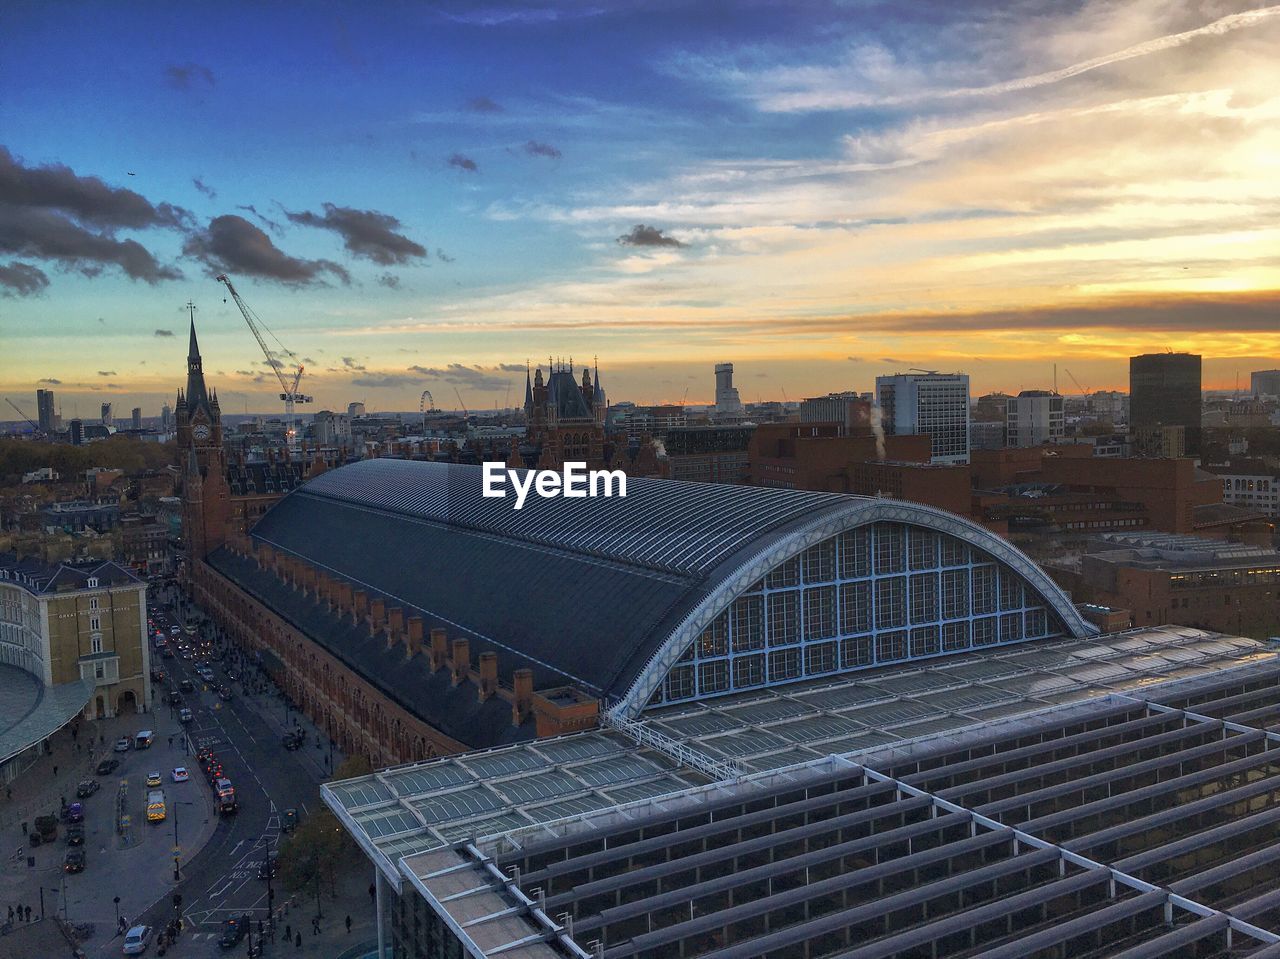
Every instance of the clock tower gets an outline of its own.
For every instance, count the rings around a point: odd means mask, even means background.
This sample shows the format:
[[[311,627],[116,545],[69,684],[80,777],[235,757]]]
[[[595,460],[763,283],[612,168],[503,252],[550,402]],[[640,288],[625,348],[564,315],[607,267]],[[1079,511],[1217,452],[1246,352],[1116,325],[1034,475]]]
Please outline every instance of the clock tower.
[[[183,535],[186,546],[188,578],[194,573],[196,563],[226,541],[231,519],[230,494],[226,478],[226,455],[224,449],[220,408],[216,392],[210,393],[206,387],[194,321],[194,306],[188,304],[191,317],[186,390],[178,392],[175,415],[177,425],[178,465],[182,471],[183,513]]]

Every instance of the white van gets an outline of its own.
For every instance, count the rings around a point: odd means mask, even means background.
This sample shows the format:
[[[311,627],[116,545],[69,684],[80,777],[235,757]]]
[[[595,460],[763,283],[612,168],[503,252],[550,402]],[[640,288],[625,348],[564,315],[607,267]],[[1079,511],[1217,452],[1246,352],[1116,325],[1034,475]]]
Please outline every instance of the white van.
[[[153,731],[149,730],[138,731],[135,737],[134,743],[135,749],[144,749],[149,748],[152,744],[154,736]]]

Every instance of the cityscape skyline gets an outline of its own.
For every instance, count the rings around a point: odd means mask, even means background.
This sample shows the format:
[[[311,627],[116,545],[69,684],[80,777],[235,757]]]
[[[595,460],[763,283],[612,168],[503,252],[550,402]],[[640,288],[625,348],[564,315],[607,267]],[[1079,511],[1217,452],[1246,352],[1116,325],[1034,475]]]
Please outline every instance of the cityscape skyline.
[[[312,18],[246,7],[224,25],[179,13],[10,6],[2,16],[0,83],[19,93],[0,106],[5,132],[0,166],[0,321],[8,348],[0,356],[0,390],[28,404],[41,386],[85,417],[103,399],[153,415],[176,387],[169,372],[184,353],[183,301],[195,300],[208,371],[231,411],[271,412],[275,385],[238,313],[212,278],[226,269],[254,308],[309,367],[302,386],[323,409],[362,399],[373,409],[412,409],[424,388],[443,406],[517,405],[526,359],[598,356],[611,399],[711,403],[715,362],[734,362],[744,403],[874,387],[875,377],[917,367],[969,373],[975,394],[1052,387],[1075,393],[1065,369],[1090,389],[1127,388],[1127,357],[1170,349],[1204,354],[1204,388],[1228,389],[1277,362],[1275,229],[1265,220],[1276,151],[1278,7],[1083,4],[892,9],[752,8],[463,6]],[[41,57],[56,35],[61,58]]]

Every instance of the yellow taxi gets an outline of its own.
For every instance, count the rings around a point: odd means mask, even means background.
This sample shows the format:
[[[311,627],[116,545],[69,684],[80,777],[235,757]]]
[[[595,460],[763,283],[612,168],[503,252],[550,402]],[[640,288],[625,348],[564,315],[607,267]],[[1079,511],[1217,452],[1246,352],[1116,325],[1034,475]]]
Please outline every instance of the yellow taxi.
[[[146,782],[147,787],[158,787],[162,785],[162,778],[160,772],[156,771],[147,773]]]

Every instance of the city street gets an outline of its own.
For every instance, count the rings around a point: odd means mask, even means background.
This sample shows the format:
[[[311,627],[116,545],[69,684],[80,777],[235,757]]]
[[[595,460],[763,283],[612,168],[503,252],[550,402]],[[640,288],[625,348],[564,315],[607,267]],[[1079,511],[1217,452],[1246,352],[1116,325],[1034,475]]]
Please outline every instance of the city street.
[[[320,805],[318,784],[327,771],[329,748],[305,720],[289,709],[259,671],[230,650],[221,662],[222,648],[213,646],[209,660],[215,676],[213,684],[202,681],[196,672],[199,647],[193,659],[156,657],[156,665],[167,673],[164,688],[176,690],[184,679],[191,682],[195,692],[183,694],[184,705],[192,710],[193,720],[186,726],[188,755],[184,758],[192,772],[191,787],[211,793],[194,752],[212,748],[235,788],[239,811],[221,817],[210,841],[181,868],[182,881],[155,901],[136,921],[161,928],[175,915],[172,892],[180,894],[184,928],[177,943],[165,955],[192,956],[237,954],[248,951],[248,937],[230,951],[218,947],[217,940],[227,919],[248,913],[254,917],[253,937],[256,943],[260,928],[271,940],[268,882],[258,878],[259,868],[280,839],[280,816],[286,808],[295,808],[301,820]],[[293,907],[273,884],[275,912],[284,921],[294,912],[294,926],[310,923],[315,904]],[[307,731],[305,747],[293,752],[285,750],[280,738],[297,724]],[[158,628],[168,636],[177,615],[170,607],[156,606],[152,614]],[[224,683],[233,692],[230,702],[220,699],[215,690]],[[234,661],[240,679],[231,681],[226,672]],[[157,696],[157,711],[177,714]],[[101,951],[103,956],[118,954],[118,945]]]

